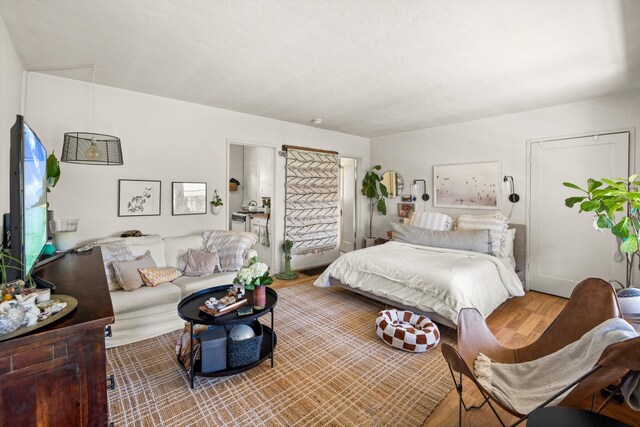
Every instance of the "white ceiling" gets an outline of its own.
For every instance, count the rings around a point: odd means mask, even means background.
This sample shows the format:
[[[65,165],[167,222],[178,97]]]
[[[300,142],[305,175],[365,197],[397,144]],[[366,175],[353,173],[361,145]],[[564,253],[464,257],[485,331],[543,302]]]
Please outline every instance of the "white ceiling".
[[[97,67],[97,83],[302,124],[320,116],[324,121],[320,127],[367,138],[537,108],[640,89],[640,0],[558,1],[300,1],[92,1],[72,0],[58,1],[0,0],[0,11],[24,68],[61,67],[92,63]],[[88,79],[86,73],[62,73],[65,77]]]

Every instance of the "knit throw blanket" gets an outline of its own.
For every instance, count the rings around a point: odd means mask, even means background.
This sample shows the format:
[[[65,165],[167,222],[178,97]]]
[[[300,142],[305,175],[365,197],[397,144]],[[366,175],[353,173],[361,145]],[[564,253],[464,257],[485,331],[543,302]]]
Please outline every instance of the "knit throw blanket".
[[[605,348],[611,344],[635,337],[639,334],[623,319],[616,318],[607,320],[582,336],[579,340],[570,344],[556,352],[536,360],[522,363],[508,364],[493,362],[484,354],[479,354],[475,362],[475,373],[479,383],[499,401],[520,414],[527,414],[594,367]],[[556,405],[572,390],[570,389],[552,401],[549,405]],[[640,386],[635,392],[640,396]]]

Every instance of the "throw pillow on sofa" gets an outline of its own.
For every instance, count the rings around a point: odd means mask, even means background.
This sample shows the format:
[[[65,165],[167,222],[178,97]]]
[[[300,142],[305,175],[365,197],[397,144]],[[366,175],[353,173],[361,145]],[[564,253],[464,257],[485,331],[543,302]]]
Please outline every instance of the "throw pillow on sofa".
[[[116,291],[122,288],[121,287],[116,278],[112,263],[115,261],[125,261],[134,259],[133,254],[124,240],[120,240],[101,244],[100,244],[103,260],[106,278],[110,291]]]
[[[121,287],[126,291],[134,291],[140,288],[144,284],[141,276],[138,270],[143,268],[156,267],[156,264],[149,250],[144,255],[137,257],[133,260],[123,261],[113,261],[112,264],[116,278]]]
[[[182,276],[182,272],[174,267],[148,267],[146,268],[142,268],[138,270],[140,274],[145,285],[149,286],[154,287],[160,284],[174,280],[177,278]]]
[[[203,245],[201,249],[205,251],[210,252],[217,250],[220,260],[220,267],[221,271],[237,271],[242,267],[248,250],[257,242],[258,238],[254,233],[218,230],[208,231],[203,233]]]
[[[210,252],[203,251],[196,249],[188,249],[186,255],[186,264],[184,272],[185,276],[200,276],[213,274],[219,263],[218,251],[214,250]]]

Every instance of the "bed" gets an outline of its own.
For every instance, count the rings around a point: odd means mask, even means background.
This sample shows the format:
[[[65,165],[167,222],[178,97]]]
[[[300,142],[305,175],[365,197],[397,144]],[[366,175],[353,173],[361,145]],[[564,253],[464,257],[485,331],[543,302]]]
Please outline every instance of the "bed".
[[[526,233],[523,225],[511,224],[510,228],[515,228],[514,254],[516,262],[515,270],[506,262],[491,255],[475,252],[416,245],[394,241],[345,254],[331,264],[315,282],[315,286],[324,287],[338,285],[357,293],[392,306],[420,313],[441,324],[455,328],[459,311],[466,307],[476,307],[485,318],[502,303],[511,297],[524,295],[525,237]]]

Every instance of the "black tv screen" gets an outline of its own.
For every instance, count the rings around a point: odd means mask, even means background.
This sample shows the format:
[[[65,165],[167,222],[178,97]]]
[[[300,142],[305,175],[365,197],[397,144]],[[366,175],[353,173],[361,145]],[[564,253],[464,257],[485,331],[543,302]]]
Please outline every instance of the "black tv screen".
[[[42,250],[47,240],[47,202],[46,195],[47,181],[46,167],[47,151],[35,133],[27,124],[22,116],[18,115],[16,122],[11,130],[10,200],[11,220],[11,250],[12,256],[20,261],[21,265],[15,277],[24,279],[28,277]]]

